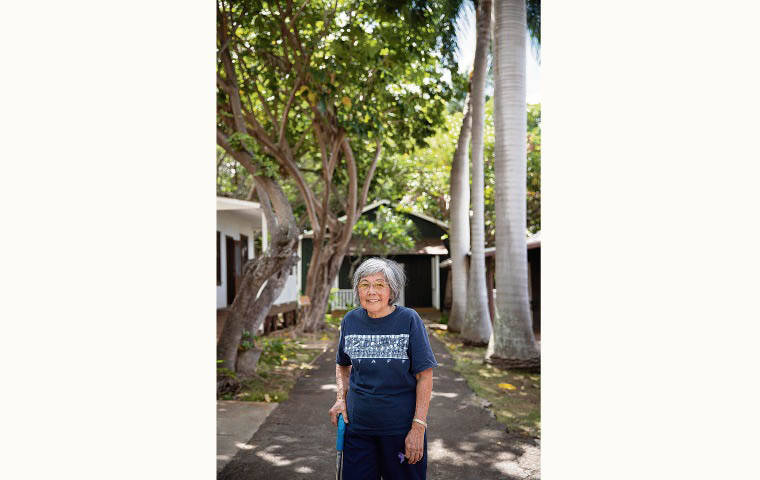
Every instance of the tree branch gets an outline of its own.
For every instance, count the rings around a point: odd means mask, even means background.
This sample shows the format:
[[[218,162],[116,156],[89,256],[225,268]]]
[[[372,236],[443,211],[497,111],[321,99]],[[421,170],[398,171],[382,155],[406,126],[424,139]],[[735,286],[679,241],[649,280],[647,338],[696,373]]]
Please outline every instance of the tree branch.
[[[232,61],[229,48],[228,47],[220,51],[222,62],[227,79],[231,85],[226,90],[229,96],[236,128],[239,132],[247,133],[242,112],[242,107],[236,75]],[[218,15],[220,19],[220,24],[217,29],[218,36],[222,44],[227,43],[227,30],[225,15],[218,9]],[[222,76],[217,75],[218,82]],[[222,85],[227,84],[222,79]]]
[[[322,217],[324,222],[328,218],[329,212],[329,198],[331,190],[330,186],[332,177],[332,170],[337,162],[337,160],[340,150],[339,146],[345,136],[345,132],[341,131],[333,143],[331,149],[330,158],[326,166],[324,156],[323,159],[323,174],[324,190],[323,194]]]
[[[222,147],[225,151],[248,170],[254,177],[257,173],[255,165],[253,162],[252,157],[248,152],[236,150],[233,149],[226,135],[217,127],[216,135],[217,139],[217,144]]]
[[[379,159],[381,154],[382,148],[382,142],[379,136],[376,139],[376,149],[375,156],[367,172],[362,190],[361,196],[359,202],[358,210],[360,213],[365,204],[369,189],[370,184],[373,177]],[[358,215],[357,218],[358,221]]]
[[[349,182],[346,217],[346,223],[343,228],[338,242],[339,248],[345,247],[350,240],[353,227],[358,217],[357,206],[357,171],[355,159],[347,139],[344,137],[342,143],[342,148],[347,166]]]
[[[278,142],[281,146],[284,140],[285,128],[287,124],[287,118],[296,92],[301,82],[301,76],[300,74],[295,77],[293,89],[291,91],[287,102],[284,108],[281,121],[279,127]]]
[[[264,98],[258,87],[258,82],[251,76],[247,72],[249,68],[244,59],[244,57],[239,50],[239,48],[236,48],[236,52],[240,61],[244,67],[242,70],[244,74],[250,81],[253,86],[259,100],[266,114],[271,122],[273,127],[277,126],[277,122],[269,107],[268,102]],[[234,45],[238,47],[243,47],[236,41]],[[250,54],[250,48],[245,47],[249,52]]]

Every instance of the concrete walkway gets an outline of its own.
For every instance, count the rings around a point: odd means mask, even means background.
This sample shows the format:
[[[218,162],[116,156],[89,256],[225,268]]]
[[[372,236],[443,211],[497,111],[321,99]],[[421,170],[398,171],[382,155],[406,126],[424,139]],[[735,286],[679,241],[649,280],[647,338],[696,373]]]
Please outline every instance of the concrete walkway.
[[[246,443],[256,432],[270,414],[279,404],[275,403],[238,401],[217,401],[217,473],[240,451],[249,449],[250,445]]]
[[[232,422],[245,423],[239,427],[235,456],[224,462],[217,479],[243,480],[258,479],[277,480],[334,478],[335,472],[335,429],[329,421],[328,409],[332,406],[335,396],[335,349],[333,345],[314,362],[315,368],[299,379],[287,400],[272,410],[272,405],[250,406],[250,410],[269,408],[269,414],[250,414],[252,421],[244,413]],[[504,426],[498,423],[468,387],[464,378],[453,370],[454,362],[443,344],[431,335],[431,343],[440,367],[434,369],[434,387],[428,418],[428,480],[540,479],[540,452],[538,440],[506,433]],[[218,425],[224,425],[233,414],[233,409],[218,411]],[[263,421],[258,429],[252,428],[259,419]],[[245,438],[246,430],[256,432]]]

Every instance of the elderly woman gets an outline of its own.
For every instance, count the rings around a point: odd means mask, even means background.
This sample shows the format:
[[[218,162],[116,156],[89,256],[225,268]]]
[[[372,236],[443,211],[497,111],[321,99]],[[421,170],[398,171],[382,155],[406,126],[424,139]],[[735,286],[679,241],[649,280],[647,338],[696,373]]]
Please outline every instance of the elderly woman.
[[[402,267],[397,263],[386,259],[372,258],[363,262],[354,274],[353,283],[354,294],[361,306],[347,313],[341,323],[340,338],[336,358],[337,400],[329,411],[332,423],[337,426],[337,415],[341,412],[347,424],[343,454],[343,478],[347,480],[388,479],[425,479],[427,463],[426,418],[432,391],[432,367],[438,366],[421,318],[414,310],[395,304],[404,288],[405,276]]]

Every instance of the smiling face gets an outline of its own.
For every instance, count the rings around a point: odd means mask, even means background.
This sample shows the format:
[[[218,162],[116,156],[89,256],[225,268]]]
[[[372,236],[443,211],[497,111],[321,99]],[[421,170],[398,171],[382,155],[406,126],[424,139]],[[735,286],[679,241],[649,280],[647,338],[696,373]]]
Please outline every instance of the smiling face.
[[[384,274],[377,273],[361,278],[358,284],[358,290],[360,303],[362,307],[366,309],[370,317],[375,318],[383,317],[393,311],[393,306],[389,305],[389,300],[391,292],[388,282]]]

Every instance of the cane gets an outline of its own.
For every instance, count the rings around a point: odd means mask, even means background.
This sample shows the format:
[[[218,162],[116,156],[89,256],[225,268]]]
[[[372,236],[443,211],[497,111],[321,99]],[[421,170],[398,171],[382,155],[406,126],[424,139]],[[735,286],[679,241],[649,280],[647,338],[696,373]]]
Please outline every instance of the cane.
[[[338,416],[338,428],[336,442],[336,448],[337,452],[336,459],[336,480],[342,480],[343,476],[342,468],[343,466],[343,448],[344,444],[345,424],[341,412]]]

